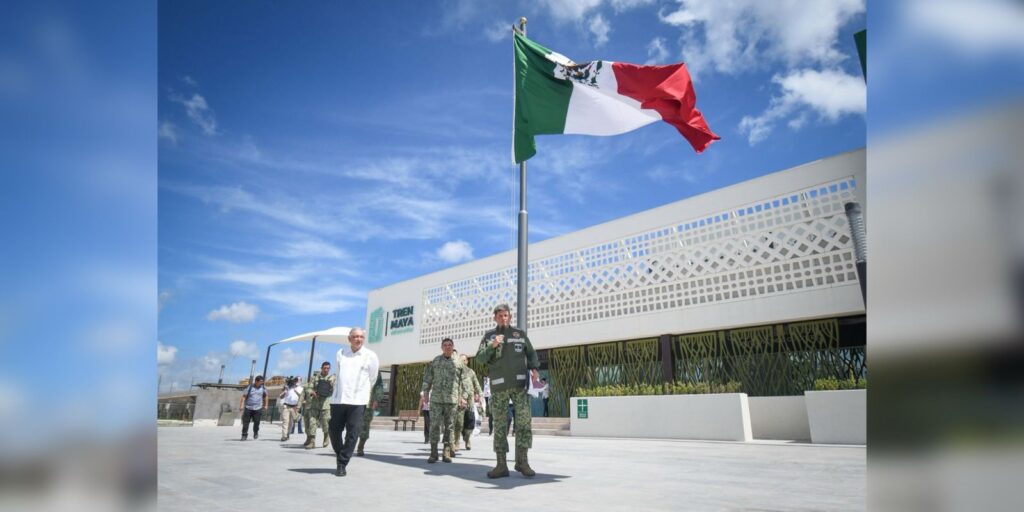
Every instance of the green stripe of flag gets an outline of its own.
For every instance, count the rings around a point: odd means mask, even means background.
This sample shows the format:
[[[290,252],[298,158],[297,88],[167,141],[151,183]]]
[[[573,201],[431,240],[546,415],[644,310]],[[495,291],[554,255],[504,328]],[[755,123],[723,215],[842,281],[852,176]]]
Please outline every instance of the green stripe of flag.
[[[534,135],[541,134],[562,134],[564,130],[572,88],[571,81],[558,79],[554,75],[555,63],[545,58],[552,51],[516,33],[514,37],[515,67],[515,112],[513,142],[514,162],[522,162],[536,154]]]

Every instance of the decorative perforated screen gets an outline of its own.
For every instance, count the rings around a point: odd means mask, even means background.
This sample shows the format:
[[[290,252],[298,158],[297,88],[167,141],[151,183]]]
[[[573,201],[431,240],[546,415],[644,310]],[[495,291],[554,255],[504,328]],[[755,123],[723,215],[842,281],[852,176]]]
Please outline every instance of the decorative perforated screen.
[[[848,177],[697,218],[681,219],[661,227],[534,261],[529,265],[529,329],[569,325],[591,321],[776,295],[857,282],[852,242],[843,204],[855,199],[855,179]],[[437,343],[442,337],[478,341],[480,334],[493,326],[492,308],[501,302],[515,306],[517,271],[512,267],[424,289],[419,344]]]

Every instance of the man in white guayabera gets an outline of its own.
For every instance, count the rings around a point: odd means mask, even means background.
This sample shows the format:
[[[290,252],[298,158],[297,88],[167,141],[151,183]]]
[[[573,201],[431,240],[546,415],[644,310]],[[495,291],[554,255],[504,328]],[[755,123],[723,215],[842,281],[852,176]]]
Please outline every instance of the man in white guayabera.
[[[351,328],[348,337],[350,347],[342,347],[337,353],[337,373],[335,390],[331,400],[331,418],[329,424],[330,439],[336,454],[336,476],[346,476],[347,472],[346,468],[354,452],[356,440],[361,430],[362,418],[379,370],[379,361],[376,354],[364,346],[366,332],[361,328]]]

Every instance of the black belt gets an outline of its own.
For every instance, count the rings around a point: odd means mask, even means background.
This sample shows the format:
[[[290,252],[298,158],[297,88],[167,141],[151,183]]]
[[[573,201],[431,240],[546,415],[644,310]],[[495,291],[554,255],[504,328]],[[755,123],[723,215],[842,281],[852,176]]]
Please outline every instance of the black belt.
[[[283,404],[287,407],[294,408],[294,407],[298,407],[298,404],[293,405],[285,404]]]

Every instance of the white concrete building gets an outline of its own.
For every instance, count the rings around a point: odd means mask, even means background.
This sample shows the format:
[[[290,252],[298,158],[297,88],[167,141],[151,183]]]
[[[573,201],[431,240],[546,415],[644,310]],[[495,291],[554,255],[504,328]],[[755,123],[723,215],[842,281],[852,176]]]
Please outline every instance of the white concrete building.
[[[783,372],[793,372],[790,380],[829,374],[822,362],[862,375],[865,313],[856,267],[853,242],[844,203],[856,201],[866,208],[865,150],[860,149],[785,170],[530,245],[528,333],[536,349],[541,350],[544,373],[552,378],[552,401],[559,402],[557,415],[567,416],[565,400],[578,386],[632,382],[691,381],[712,377],[708,358],[732,380],[742,381],[749,395],[780,394],[776,385],[763,386]],[[394,365],[398,406],[403,400],[403,376],[411,390],[416,365],[435,357],[442,337],[454,338],[457,350],[473,355],[483,332],[493,326],[492,308],[506,302],[516,311],[516,252],[510,251],[370,291],[367,308],[368,343],[385,365]],[[794,357],[802,362],[799,370],[770,368]],[[812,319],[825,322],[789,326]]]

